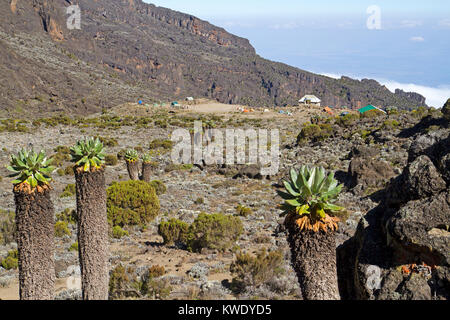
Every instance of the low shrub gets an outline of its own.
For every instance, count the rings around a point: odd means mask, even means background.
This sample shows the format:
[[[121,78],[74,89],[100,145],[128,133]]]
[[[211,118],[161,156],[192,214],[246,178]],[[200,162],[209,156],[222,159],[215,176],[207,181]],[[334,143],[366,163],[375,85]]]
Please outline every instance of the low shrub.
[[[109,223],[113,226],[118,226],[123,227],[129,225],[135,225],[144,226],[155,218],[159,214],[160,204],[154,187],[148,183],[141,181],[125,181],[123,182],[114,182],[107,190],[107,214]]]
[[[243,232],[243,225],[240,219],[237,217],[220,214],[211,214],[201,213],[190,226],[187,238],[187,247],[189,251],[199,252],[204,248],[221,250],[219,251],[224,251],[232,247],[239,238]]]
[[[126,271],[125,267],[121,265],[119,265],[113,269],[110,273],[109,288],[109,294],[111,298],[119,298],[123,296],[122,294],[123,290],[127,289],[130,282],[130,278]]]
[[[333,129],[331,125],[327,123],[323,123],[318,125],[314,124],[308,124],[303,127],[300,133],[297,138],[297,143],[300,144],[308,142],[316,143],[317,142],[323,141],[329,138],[333,133]]]
[[[72,243],[68,250],[70,252],[74,251],[78,252],[78,241],[77,241],[73,243]]]
[[[254,256],[247,253],[238,253],[235,260],[230,266],[230,270],[233,275],[232,286],[233,290],[239,292],[250,286],[258,287],[276,277],[280,276],[283,272],[283,268],[284,256],[282,251],[273,251],[268,253],[266,249],[262,249]]]
[[[56,221],[59,221],[66,222],[69,224],[77,224],[78,219],[76,210],[75,210],[67,208],[65,210],[57,214],[56,215]]]
[[[71,232],[69,228],[68,227],[68,222],[64,221],[57,221],[55,224],[55,236],[60,238],[66,235],[70,236],[71,234]]]
[[[170,163],[172,164],[167,165],[165,169],[165,172],[179,171],[190,170],[193,168],[193,164],[176,164]]]
[[[375,109],[374,110],[370,110],[365,112],[361,115],[361,118],[368,119],[374,119],[384,115],[384,113],[379,110]]]
[[[7,257],[5,258],[0,261],[0,265],[5,269],[8,270],[17,269],[18,267],[18,253],[17,249],[15,250],[10,250],[8,253]]]
[[[162,150],[165,154],[166,153],[172,150],[174,143],[174,142],[170,140],[156,139],[150,143],[149,148],[153,150],[158,149]]]
[[[61,193],[60,198],[70,197],[75,196],[76,192],[76,189],[75,184],[68,184],[64,189],[62,195]]]
[[[163,266],[157,265],[153,265],[153,266],[149,268],[147,276],[151,278],[158,278],[166,274],[165,268]]]
[[[162,181],[158,180],[153,180],[155,181],[151,181],[150,184],[155,190],[157,195],[162,195],[166,193],[167,192],[167,188],[165,184]]]
[[[343,116],[339,116],[336,120],[335,123],[341,127],[346,128],[352,126],[359,121],[360,117],[359,114],[356,114],[350,113],[348,114]]]
[[[249,208],[241,205],[237,205],[239,206],[236,208],[237,214],[238,216],[247,217],[250,215],[254,214],[253,213],[252,209]]]
[[[382,125],[382,129],[387,129],[385,130],[394,129],[398,127],[399,127],[400,123],[396,120],[385,120]]]
[[[116,138],[102,137],[94,137],[99,139],[103,144],[106,147],[113,147],[118,146],[118,142]]]
[[[184,222],[174,218],[173,218],[168,221],[161,222],[158,228],[158,234],[163,237],[164,244],[168,245],[172,245],[176,243],[181,243],[185,244],[186,242],[187,233],[189,228],[188,224]]]
[[[74,174],[74,169],[72,165],[68,165],[64,170],[64,175],[73,176]]]
[[[107,166],[114,166],[118,164],[118,159],[116,155],[106,155],[105,158],[105,162]]]
[[[112,237],[116,239],[120,239],[125,236],[127,236],[129,235],[128,231],[124,230],[119,226],[114,226],[112,230]]]
[[[204,204],[204,198],[201,197],[197,198],[194,202],[194,204],[200,205]]]
[[[11,211],[8,211],[0,210],[0,245],[5,245],[14,241],[15,240],[16,230],[15,217],[15,213]]]

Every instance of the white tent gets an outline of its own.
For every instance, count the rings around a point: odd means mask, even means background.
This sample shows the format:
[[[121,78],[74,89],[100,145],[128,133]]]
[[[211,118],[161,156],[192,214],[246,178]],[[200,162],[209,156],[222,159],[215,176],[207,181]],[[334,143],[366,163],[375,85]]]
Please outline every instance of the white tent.
[[[313,104],[320,105],[321,101],[320,99],[313,95],[306,95],[301,99],[298,101],[302,104]]]

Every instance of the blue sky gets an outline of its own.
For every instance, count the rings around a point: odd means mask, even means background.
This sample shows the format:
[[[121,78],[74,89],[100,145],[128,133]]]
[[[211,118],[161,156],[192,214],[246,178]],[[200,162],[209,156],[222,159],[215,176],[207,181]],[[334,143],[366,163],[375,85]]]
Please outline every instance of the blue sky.
[[[249,39],[259,55],[269,59],[286,63],[310,71],[336,77],[343,75],[359,78],[373,78],[386,85],[392,90],[399,88],[416,91],[426,96],[428,104],[441,107],[450,95],[450,64],[447,59],[450,48],[450,1],[446,0],[419,1],[415,0],[381,0],[349,0],[345,1],[327,0],[304,1],[300,0],[230,0],[226,1],[184,0],[166,0],[164,1],[145,1],[157,5],[194,15],[224,28],[232,33]],[[367,28],[367,22],[374,12],[367,13],[368,8],[375,4],[380,10],[380,29],[371,29]]]

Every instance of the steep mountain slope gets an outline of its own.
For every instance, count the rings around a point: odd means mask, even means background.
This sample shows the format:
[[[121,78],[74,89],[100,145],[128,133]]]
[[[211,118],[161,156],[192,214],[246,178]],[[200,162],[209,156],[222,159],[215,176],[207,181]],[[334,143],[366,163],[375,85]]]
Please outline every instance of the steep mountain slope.
[[[322,98],[325,104],[357,106],[369,103],[377,105],[394,105],[403,108],[425,105],[425,98],[417,94],[410,94],[399,91],[394,94],[373,80],[358,81],[347,78],[337,80],[317,75],[279,63],[269,61],[258,56],[248,40],[229,34],[224,30],[192,16],[147,4],[139,0],[2,0],[0,4],[0,94],[2,98],[1,110],[4,115],[22,110],[28,112],[64,111],[78,113],[90,112],[139,98],[153,101],[179,99],[187,96],[208,97],[227,103],[239,103],[257,106],[266,106],[294,103],[304,94],[312,93]],[[81,10],[81,29],[68,30],[66,7],[77,3]]]

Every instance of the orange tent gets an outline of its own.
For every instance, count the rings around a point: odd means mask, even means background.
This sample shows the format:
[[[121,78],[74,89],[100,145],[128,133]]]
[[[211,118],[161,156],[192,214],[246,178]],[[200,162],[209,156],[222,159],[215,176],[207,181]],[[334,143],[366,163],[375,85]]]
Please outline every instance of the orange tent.
[[[333,111],[328,107],[325,107],[323,110],[323,111],[329,113],[327,114],[333,115]]]

